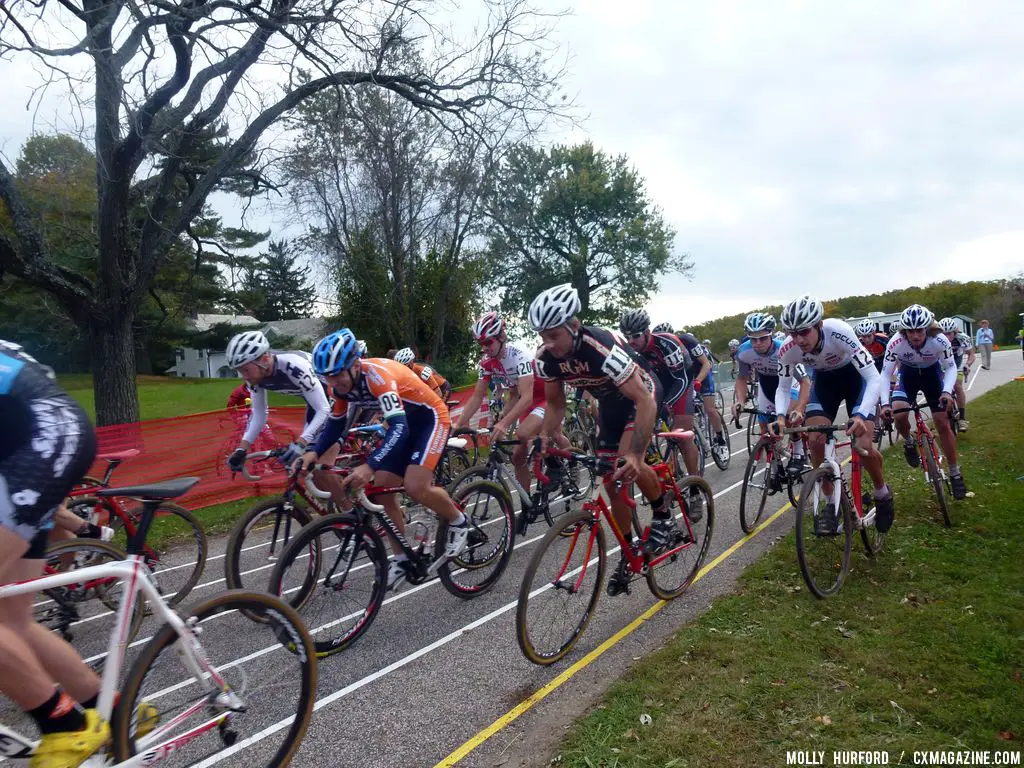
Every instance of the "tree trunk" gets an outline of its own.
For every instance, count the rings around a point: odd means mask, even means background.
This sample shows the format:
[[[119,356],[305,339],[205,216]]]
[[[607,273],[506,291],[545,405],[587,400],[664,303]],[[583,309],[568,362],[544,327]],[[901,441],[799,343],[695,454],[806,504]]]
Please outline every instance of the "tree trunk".
[[[120,311],[104,319],[95,318],[88,329],[93,373],[96,417],[97,426],[135,422],[139,420],[139,406],[136,385],[136,357],[132,326],[134,312]]]

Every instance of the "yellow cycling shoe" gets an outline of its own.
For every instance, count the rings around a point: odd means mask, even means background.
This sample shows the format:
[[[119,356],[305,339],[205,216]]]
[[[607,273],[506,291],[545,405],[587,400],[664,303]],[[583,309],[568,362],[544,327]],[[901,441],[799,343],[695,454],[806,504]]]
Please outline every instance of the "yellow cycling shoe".
[[[45,734],[30,758],[30,768],[76,768],[106,745],[110,739],[110,731],[109,724],[102,720],[95,709],[85,710],[86,727],[82,730]]]
[[[144,737],[154,730],[160,720],[160,716],[159,712],[155,706],[147,702],[143,701],[138,704],[135,711],[132,725],[129,733],[133,733],[136,740]]]

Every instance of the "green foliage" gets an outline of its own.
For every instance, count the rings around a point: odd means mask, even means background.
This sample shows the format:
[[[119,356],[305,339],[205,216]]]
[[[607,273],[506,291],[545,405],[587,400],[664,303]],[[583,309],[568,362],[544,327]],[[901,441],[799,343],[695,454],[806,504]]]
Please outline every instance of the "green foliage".
[[[657,276],[674,271],[688,273],[693,266],[686,256],[672,253],[674,232],[647,196],[643,180],[624,156],[612,157],[594,148],[590,142],[574,146],[556,146],[548,150],[523,145],[510,153],[496,174],[489,199],[491,282],[501,292],[503,309],[523,315],[531,300],[546,287],[570,281],[580,292],[584,320],[608,323],[615,322],[624,310],[645,304]]]

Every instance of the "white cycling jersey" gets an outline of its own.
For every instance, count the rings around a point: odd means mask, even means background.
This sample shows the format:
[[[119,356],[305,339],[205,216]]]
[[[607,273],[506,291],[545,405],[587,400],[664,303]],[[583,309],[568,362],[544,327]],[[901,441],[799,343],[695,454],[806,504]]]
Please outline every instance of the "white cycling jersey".
[[[864,418],[872,417],[880,396],[882,378],[874,364],[873,357],[861,343],[849,324],[837,318],[826,318],[822,323],[818,346],[810,352],[803,353],[790,335],[785,339],[779,352],[779,382],[775,399],[777,413],[786,413],[796,364],[802,363],[807,369],[817,372],[833,371],[851,364],[865,381],[866,389],[856,412]]]
[[[486,356],[479,363],[479,379],[489,379],[497,386],[515,389],[521,376],[534,375],[534,355],[525,351],[519,347],[506,342],[503,346],[500,358],[494,358]]]
[[[888,381],[898,366],[925,369],[940,365],[942,376],[942,391],[951,394],[957,379],[957,368],[954,358],[953,347],[944,334],[940,333],[933,336],[928,336],[920,349],[914,349],[902,333],[898,333],[889,342],[886,348],[882,373],[883,380]],[[889,400],[888,388],[883,388],[881,395],[883,404],[887,404]]]
[[[314,373],[311,354],[300,351],[275,353],[273,369],[259,385],[249,385],[251,396],[251,414],[243,439],[253,444],[266,423],[268,412],[267,391],[303,396],[311,413],[300,437],[308,444],[313,441],[329,417],[331,408],[326,389],[326,383]]]

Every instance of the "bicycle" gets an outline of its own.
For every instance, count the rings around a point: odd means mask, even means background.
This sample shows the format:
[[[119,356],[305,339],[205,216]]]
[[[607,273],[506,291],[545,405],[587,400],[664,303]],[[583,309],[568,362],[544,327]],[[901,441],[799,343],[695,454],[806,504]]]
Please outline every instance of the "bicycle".
[[[142,452],[138,449],[126,449],[126,450],[101,454],[96,457],[97,461],[107,461],[107,466],[101,479],[87,474],[72,487],[69,497],[73,497],[77,495],[82,495],[96,488],[103,487],[108,487],[112,475],[115,469],[125,461],[135,457]]]
[[[116,625],[108,643],[97,712],[112,725],[108,759],[121,768],[149,766],[175,755],[187,766],[209,756],[211,741],[199,738],[211,732],[219,737],[212,746],[225,757],[245,747],[250,739],[240,737],[242,727],[251,728],[252,738],[266,739],[278,733],[281,746],[261,749],[269,766],[287,766],[301,743],[312,716],[317,686],[317,668],[313,642],[294,609],[276,598],[259,592],[225,591],[180,616],[168,605],[150,577],[142,545],[159,504],[187,492],[199,479],[190,477],[155,484],[99,490],[100,495],[141,497],[144,504],[138,528],[129,540],[128,558],[0,587],[0,599],[65,587],[84,581],[118,581],[126,585],[116,613]],[[130,621],[140,593],[163,623],[134,660],[115,704],[115,692],[125,660]],[[36,744],[5,725],[0,725],[0,743],[5,757],[20,763],[29,760]],[[160,721],[143,736],[133,722],[141,702],[160,705]],[[266,630],[266,638],[255,653],[238,653],[239,640],[250,639],[258,627]],[[274,684],[295,688],[293,692],[270,693],[263,689]],[[263,620],[238,626],[237,621],[255,614]],[[294,713],[290,722],[282,719],[281,703]],[[267,656],[282,648],[289,650],[268,664]]]
[[[683,521],[673,543],[665,553],[650,555],[644,548],[651,528],[641,523],[627,484],[614,490],[614,461],[601,457],[575,455],[549,447],[549,451],[586,465],[602,481],[597,483],[590,500],[577,512],[559,519],[559,524],[546,533],[530,561],[520,586],[516,617],[517,642],[525,657],[537,665],[550,665],[565,657],[578,641],[594,613],[604,578],[607,556],[605,531],[600,519],[606,519],[628,565],[631,576],[644,576],[652,593],[663,601],[673,599],[684,593],[696,576],[708,552],[714,521],[713,493],[703,478],[690,476],[678,483],[668,464],[660,463],[654,466],[668,504],[681,510],[672,514]],[[640,540],[628,544],[611,513],[612,494],[619,496],[632,509],[632,525]],[[704,516],[699,524],[689,520],[688,500],[694,487],[704,498]],[[545,622],[537,616],[547,604],[545,597],[559,602],[553,618]],[[555,621],[563,621],[563,631],[546,630]],[[691,433],[671,433],[677,439],[692,439]],[[668,569],[682,565],[678,576],[668,576]]]
[[[404,536],[382,507],[369,498],[403,491],[401,486],[383,487],[369,485],[357,492],[352,511],[326,515],[303,527],[286,547],[271,572],[269,593],[287,598],[291,606],[307,615],[326,616],[323,622],[314,623],[311,629],[317,656],[330,656],[347,648],[370,627],[385,599],[390,562],[384,542],[385,537],[396,543],[406,558],[402,565],[406,581],[417,586],[436,576],[448,592],[464,600],[480,596],[489,590],[503,574],[513,551],[515,531],[513,510],[491,482],[472,483],[460,499],[471,528],[466,550],[452,560],[444,556],[448,521],[439,520],[431,554],[426,551],[429,543],[426,529],[408,524]],[[489,511],[491,498],[500,514],[489,521],[477,515],[478,496],[490,497],[482,508]],[[325,499],[331,495],[317,488],[310,475],[306,477],[306,491],[316,498]],[[343,602],[346,607],[335,607],[334,600]]]
[[[796,525],[796,548],[801,571],[810,592],[816,597],[822,599],[839,591],[849,571],[854,529],[860,532],[866,555],[872,558],[882,550],[886,536],[875,527],[875,507],[865,511],[865,496],[862,492],[862,473],[860,453],[849,440],[837,444],[834,433],[847,430],[845,426],[824,425],[789,428],[782,430],[786,434],[820,433],[827,435],[824,461],[806,476],[797,506]],[[851,446],[851,478],[848,485],[837,456],[837,449]],[[822,552],[810,549],[815,542],[822,544]]]
[[[924,406],[916,402],[905,407],[893,408],[892,413],[914,412],[916,428],[915,444],[920,455],[925,482],[931,488],[943,517],[944,527],[951,527],[952,523],[949,505],[946,496],[947,491],[952,495],[950,481],[943,466],[944,459],[936,444],[936,440],[921,412],[926,407],[934,411],[939,407],[930,405]]]
[[[710,420],[706,412],[703,400],[703,395],[699,392],[694,392],[694,420],[698,449],[710,456],[718,468],[723,471],[727,470],[731,459],[731,443],[729,432],[724,421],[722,432],[724,443],[716,446]],[[723,410],[719,409],[720,417],[724,420]],[[718,397],[721,393],[716,392],[716,407]],[[700,469],[703,471],[703,462]]]
[[[791,504],[795,507],[799,501],[795,488],[802,485],[807,470],[791,469],[793,465],[786,462],[792,458],[792,450],[782,447],[780,438],[767,429],[760,437],[748,459],[741,488],[740,503],[740,521],[743,532],[748,535],[754,532],[763,514],[769,497],[786,491]],[[751,414],[751,419],[755,420],[760,416],[774,417],[775,415],[744,407],[740,412]]]
[[[472,467],[460,475],[453,483],[453,498],[460,498],[467,488],[478,481],[489,481],[499,488],[509,506],[513,506],[514,499],[519,498],[520,510],[516,526],[517,535],[525,535],[529,525],[542,518],[551,526],[555,524],[551,506],[564,500],[564,510],[556,515],[568,513],[570,501],[579,501],[590,493],[594,479],[588,474],[581,480],[579,468],[563,465],[560,472],[561,477],[558,485],[541,482],[542,473],[539,467],[541,457],[537,452],[529,459],[538,482],[532,493],[519,482],[512,465],[512,453],[520,444],[519,439],[492,441],[486,463]],[[558,495],[551,499],[552,492]],[[485,509],[483,520],[488,514]]]

